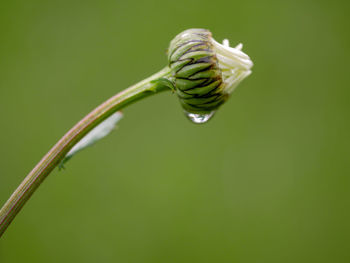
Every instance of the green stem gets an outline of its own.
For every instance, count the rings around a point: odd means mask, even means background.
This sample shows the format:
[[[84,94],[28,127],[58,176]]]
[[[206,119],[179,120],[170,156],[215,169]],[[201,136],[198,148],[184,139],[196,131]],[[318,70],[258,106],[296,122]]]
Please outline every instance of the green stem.
[[[41,160],[27,176],[15,191],[4,205],[0,211],[0,238],[9,225],[30,197],[49,174],[61,161],[72,147],[77,143],[91,130],[104,120],[117,111],[141,99],[165,90],[170,90],[165,86],[160,83],[162,82],[154,82],[154,80],[170,76],[170,69],[167,67],[152,76],[117,94],[100,105],[87,115],[62,137],[57,143]]]

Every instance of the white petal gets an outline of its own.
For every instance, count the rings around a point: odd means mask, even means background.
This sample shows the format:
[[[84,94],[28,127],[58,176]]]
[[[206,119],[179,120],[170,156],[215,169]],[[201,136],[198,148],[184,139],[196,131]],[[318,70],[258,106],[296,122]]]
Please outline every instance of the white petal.
[[[225,85],[225,91],[229,94],[233,91],[244,78],[251,74],[251,70],[250,70],[253,65],[253,63],[247,54],[246,54],[241,50],[243,46],[240,42],[235,48],[229,46],[229,41],[225,38],[222,45],[213,39],[211,39],[218,61],[219,67],[221,69],[222,75]]]

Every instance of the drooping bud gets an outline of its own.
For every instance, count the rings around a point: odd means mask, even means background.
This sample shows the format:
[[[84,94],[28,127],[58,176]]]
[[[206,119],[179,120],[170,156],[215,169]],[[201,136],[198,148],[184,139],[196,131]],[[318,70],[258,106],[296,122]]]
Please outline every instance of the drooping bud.
[[[224,45],[220,44],[213,39],[210,31],[203,29],[189,29],[179,34],[171,41],[168,53],[169,66],[172,71],[172,76],[171,81],[180,100],[181,104],[187,115],[191,120],[197,123],[201,123],[205,122],[212,116],[216,109],[226,101],[231,93],[238,83],[251,73],[250,69],[253,64],[248,56],[241,51],[242,44],[235,48],[228,47],[228,41],[224,40]]]

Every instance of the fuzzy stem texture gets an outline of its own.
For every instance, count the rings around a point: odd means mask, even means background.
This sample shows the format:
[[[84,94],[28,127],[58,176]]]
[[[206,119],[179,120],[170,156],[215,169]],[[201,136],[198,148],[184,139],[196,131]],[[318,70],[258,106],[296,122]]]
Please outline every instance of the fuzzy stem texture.
[[[170,76],[170,69],[166,66],[165,68],[148,78],[134,85],[110,98],[87,115],[62,137],[42,159],[26,177],[23,181],[0,210],[0,238],[15,217],[27,201],[39,186],[50,173],[62,160],[71,148],[76,144],[91,130],[104,120],[117,111],[139,100],[162,91],[170,89],[156,80],[160,78],[165,78]]]

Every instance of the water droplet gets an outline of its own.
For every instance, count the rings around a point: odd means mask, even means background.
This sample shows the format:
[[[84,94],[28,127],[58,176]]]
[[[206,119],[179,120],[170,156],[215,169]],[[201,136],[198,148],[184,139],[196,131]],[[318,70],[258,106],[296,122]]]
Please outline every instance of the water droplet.
[[[185,111],[185,113],[189,120],[193,122],[194,123],[198,124],[205,123],[210,120],[213,116],[215,112],[216,111],[212,111],[208,113],[203,113],[197,114],[199,113],[193,113]]]

